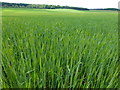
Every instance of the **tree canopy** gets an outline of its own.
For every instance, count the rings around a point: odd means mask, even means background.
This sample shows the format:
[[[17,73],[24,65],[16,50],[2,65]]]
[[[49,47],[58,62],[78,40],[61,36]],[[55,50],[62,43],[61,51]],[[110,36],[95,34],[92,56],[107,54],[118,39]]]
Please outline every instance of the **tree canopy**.
[[[12,3],[0,2],[0,8],[2,6],[4,8],[31,8],[44,9],[69,9],[82,10],[111,10],[116,11],[120,9],[114,8],[105,8],[91,9],[79,7],[66,6],[54,5],[38,4],[31,4],[17,3]],[[2,5],[1,6],[1,4],[2,4]]]
[[[2,2],[2,7],[5,8],[24,8],[22,7],[27,8],[31,8],[44,9],[69,9],[82,10],[88,10],[90,9],[78,7],[64,6],[56,5],[52,5],[38,4],[30,4],[16,3],[8,3]]]

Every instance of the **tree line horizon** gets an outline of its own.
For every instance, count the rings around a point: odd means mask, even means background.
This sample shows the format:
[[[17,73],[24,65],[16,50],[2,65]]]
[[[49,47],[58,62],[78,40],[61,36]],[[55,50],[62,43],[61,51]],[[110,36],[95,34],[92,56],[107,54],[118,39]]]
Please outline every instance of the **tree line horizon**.
[[[81,10],[116,10],[114,11],[118,10],[120,9],[114,8],[103,8],[91,9],[80,7],[66,6],[54,5],[40,4],[32,4],[18,3],[12,3],[4,2],[0,2],[0,7],[5,8],[30,8],[43,9],[68,9]]]

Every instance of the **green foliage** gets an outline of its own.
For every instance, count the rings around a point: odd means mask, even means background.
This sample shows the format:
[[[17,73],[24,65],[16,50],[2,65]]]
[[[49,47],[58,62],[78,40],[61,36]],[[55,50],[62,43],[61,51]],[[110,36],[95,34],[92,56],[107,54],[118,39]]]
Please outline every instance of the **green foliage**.
[[[117,37],[118,39],[117,24],[117,12],[92,12],[86,11],[81,12],[69,10],[68,11],[64,10],[50,10],[28,9],[3,9],[3,21],[2,28],[3,26],[2,45],[2,60],[3,76],[2,81],[4,89],[5,88],[43,88],[47,87],[52,88],[119,88],[118,77],[118,42]]]
[[[29,4],[15,3],[8,3],[2,2],[2,7],[5,8],[32,8],[45,9],[69,9],[82,10],[90,10],[86,8],[74,7],[65,6],[55,5],[48,5],[42,4],[44,5],[38,4]]]
[[[98,9],[91,9],[94,10],[107,10],[118,11],[120,9],[114,8],[100,8]]]

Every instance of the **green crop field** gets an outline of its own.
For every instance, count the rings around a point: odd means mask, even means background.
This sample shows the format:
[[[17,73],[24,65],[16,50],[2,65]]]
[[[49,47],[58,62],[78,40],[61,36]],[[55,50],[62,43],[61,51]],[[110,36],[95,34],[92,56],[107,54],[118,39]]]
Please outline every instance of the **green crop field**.
[[[51,9],[53,10],[46,9],[14,9],[10,8],[8,9],[4,8],[2,18],[2,87],[5,88],[120,88],[120,85],[118,79],[119,70],[118,59],[118,13],[114,11],[83,11],[64,9]]]

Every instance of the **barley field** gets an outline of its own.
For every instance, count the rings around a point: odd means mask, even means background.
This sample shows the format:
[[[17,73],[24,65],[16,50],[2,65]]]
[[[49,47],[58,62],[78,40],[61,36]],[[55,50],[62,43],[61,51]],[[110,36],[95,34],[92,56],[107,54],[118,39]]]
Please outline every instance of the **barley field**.
[[[5,88],[120,88],[120,85],[118,81],[119,68],[118,61],[118,19],[117,12],[113,11],[81,11],[65,9],[55,9],[51,10],[47,9],[22,9],[4,8],[2,18],[2,77],[2,87]]]

